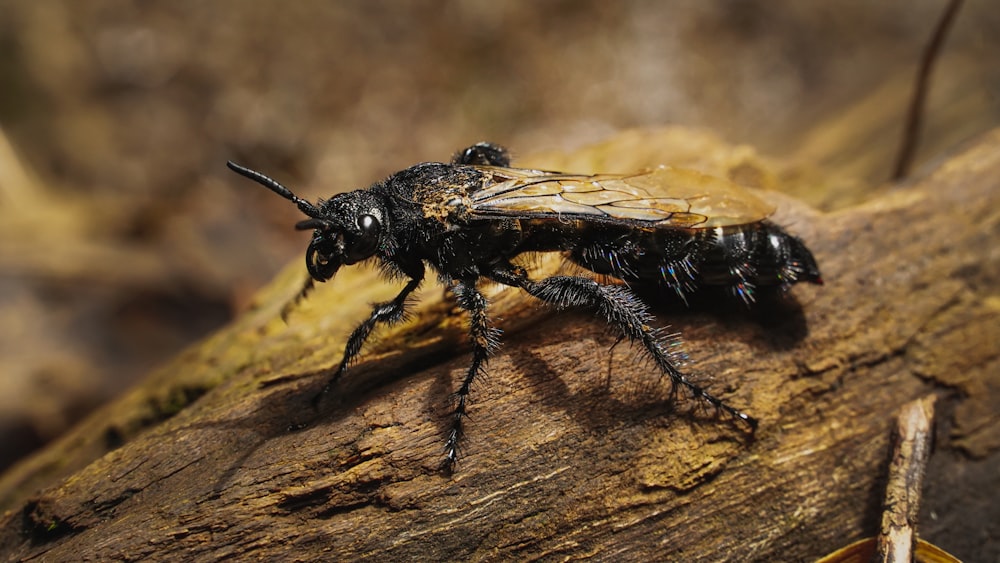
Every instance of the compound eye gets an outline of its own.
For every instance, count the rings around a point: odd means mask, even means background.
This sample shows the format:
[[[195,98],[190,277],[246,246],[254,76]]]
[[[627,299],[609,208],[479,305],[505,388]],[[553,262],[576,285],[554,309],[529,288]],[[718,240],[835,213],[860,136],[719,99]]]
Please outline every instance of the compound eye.
[[[366,214],[359,217],[358,221],[358,225],[362,232],[362,238],[372,236],[377,237],[380,232],[381,228],[379,221],[375,216]]]
[[[360,216],[357,221],[358,226],[361,232],[357,238],[350,246],[345,262],[351,264],[367,258],[373,255],[377,250],[381,232],[381,226],[376,216],[366,214]]]

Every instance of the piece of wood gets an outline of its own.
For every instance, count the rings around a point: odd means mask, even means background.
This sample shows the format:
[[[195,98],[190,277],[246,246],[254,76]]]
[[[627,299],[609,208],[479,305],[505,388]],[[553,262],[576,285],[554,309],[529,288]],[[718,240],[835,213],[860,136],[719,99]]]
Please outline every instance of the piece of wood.
[[[0,553],[13,560],[68,561],[86,559],[477,560],[596,558],[603,560],[808,560],[877,531],[885,456],[893,413],[909,400],[934,392],[946,421],[928,475],[923,508],[956,525],[929,540],[962,557],[963,538],[982,538],[987,523],[1000,520],[996,504],[951,498],[933,482],[958,469],[986,491],[998,457],[1000,287],[1000,130],[995,130],[946,161],[930,175],[856,206],[823,215],[779,194],[768,194],[780,209],[777,218],[814,250],[827,283],[822,287],[796,287],[786,302],[765,304],[751,312],[673,312],[660,308],[655,313],[685,335],[693,373],[714,392],[762,421],[755,440],[682,397],[675,403],[626,343],[616,346],[602,323],[582,314],[553,314],[512,291],[490,290],[496,324],[505,330],[503,346],[474,390],[464,454],[454,476],[439,472],[451,393],[468,362],[463,320],[434,285],[425,286],[413,321],[384,333],[316,414],[309,401],[335,367],[348,331],[367,313],[367,302],[393,295],[396,289],[362,268],[343,270],[331,287],[321,287],[284,325],[277,313],[301,280],[301,266],[290,269],[259,295],[252,311],[180,357],[45,451],[10,471],[0,481]],[[982,553],[996,553],[996,538],[982,547]]]
[[[917,537],[917,522],[924,475],[933,437],[935,395],[930,395],[903,406],[897,418],[892,438],[892,445],[881,524],[876,543],[876,561],[887,563],[907,563],[913,560]]]

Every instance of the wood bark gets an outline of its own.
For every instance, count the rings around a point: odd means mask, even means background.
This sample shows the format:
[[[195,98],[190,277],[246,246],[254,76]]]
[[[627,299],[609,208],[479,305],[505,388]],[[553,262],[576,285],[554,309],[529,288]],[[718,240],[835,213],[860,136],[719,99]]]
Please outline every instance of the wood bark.
[[[922,537],[970,561],[997,556],[997,502],[1000,431],[1000,298],[1000,131],[994,129],[920,179],[884,190],[859,204],[824,214],[781,194],[769,194],[780,210],[775,219],[808,242],[819,262],[827,285],[795,288],[785,297],[744,312],[737,305],[687,311],[657,304],[656,316],[684,335],[692,373],[713,392],[761,420],[754,438],[680,394],[676,400],[630,347],[585,313],[553,313],[512,290],[490,287],[491,312],[504,334],[502,350],[489,361],[489,375],[475,385],[463,457],[452,476],[439,471],[451,394],[469,361],[462,318],[439,285],[427,284],[411,321],[384,331],[318,412],[309,403],[338,363],[346,335],[366,314],[369,302],[393,296],[398,287],[363,269],[345,270],[282,322],[278,312],[303,278],[299,263],[280,276],[236,322],[177,358],[46,450],[0,479],[0,552],[11,560],[266,559],[295,560],[480,560],[594,558],[601,560],[809,560],[877,532],[891,425],[899,405],[931,393],[938,396],[937,448],[928,467],[919,529]]]

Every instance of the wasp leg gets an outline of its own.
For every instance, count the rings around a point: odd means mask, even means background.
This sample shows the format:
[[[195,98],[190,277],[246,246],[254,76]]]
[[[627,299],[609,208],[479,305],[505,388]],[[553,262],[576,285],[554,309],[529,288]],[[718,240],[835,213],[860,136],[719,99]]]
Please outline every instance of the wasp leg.
[[[453,156],[452,163],[462,165],[482,165],[504,167],[509,167],[511,164],[511,158],[509,152],[505,148],[498,145],[486,142],[481,142],[464,149]]]
[[[602,285],[591,279],[582,277],[555,276],[536,281],[529,279],[521,270],[496,270],[489,277],[495,281],[511,286],[522,288],[531,295],[559,309],[571,307],[588,307],[593,309],[610,324],[631,340],[640,342],[662,372],[669,376],[674,387],[680,386],[688,390],[694,397],[702,399],[717,409],[725,412],[745,424],[753,431],[757,428],[757,420],[734,408],[710,394],[705,389],[689,380],[676,366],[668,349],[669,342],[649,325],[653,317],[647,310],[647,306],[626,287],[614,285]]]
[[[475,280],[457,282],[453,291],[456,296],[458,305],[469,313],[470,321],[469,336],[473,348],[472,362],[460,387],[455,393],[456,406],[452,414],[452,423],[445,446],[446,455],[445,468],[451,470],[459,455],[459,443],[462,437],[464,420],[467,416],[467,399],[476,376],[483,372],[487,358],[498,348],[500,330],[492,327],[487,314],[488,301],[475,286]]]
[[[280,312],[280,317],[286,324],[291,313],[306,297],[314,288],[314,281],[312,277],[308,277],[302,287],[296,295],[296,296],[284,304]]]
[[[422,283],[424,273],[422,269],[417,274],[412,276],[410,280],[393,300],[375,304],[369,318],[360,324],[351,334],[346,345],[344,355],[337,369],[318,394],[312,400],[314,408],[337,382],[360,352],[364,343],[379,323],[393,324],[400,321],[404,318],[407,297]]]

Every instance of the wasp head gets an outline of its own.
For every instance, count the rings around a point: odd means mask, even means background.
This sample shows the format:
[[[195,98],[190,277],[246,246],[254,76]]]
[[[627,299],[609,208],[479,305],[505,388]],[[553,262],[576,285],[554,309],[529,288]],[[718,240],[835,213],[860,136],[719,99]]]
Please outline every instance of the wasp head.
[[[310,218],[296,223],[295,228],[299,230],[314,229],[314,235],[307,249],[305,258],[308,271],[314,280],[321,282],[331,279],[342,265],[351,265],[371,257],[378,251],[383,238],[384,206],[372,192],[361,190],[337,195],[317,206],[295,195],[288,189],[276,181],[260,173],[228,161],[227,166],[237,173],[261,184],[296,204],[299,209]]]

